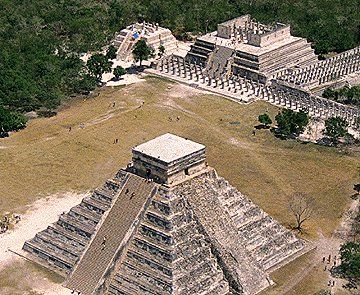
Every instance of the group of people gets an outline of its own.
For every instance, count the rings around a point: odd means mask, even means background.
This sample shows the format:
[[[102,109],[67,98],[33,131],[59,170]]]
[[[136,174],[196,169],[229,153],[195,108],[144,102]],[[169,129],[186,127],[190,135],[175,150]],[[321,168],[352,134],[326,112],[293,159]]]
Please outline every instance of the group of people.
[[[322,258],[322,262],[325,264],[324,271],[328,271],[327,270],[331,271],[332,268],[336,266],[337,261],[337,257],[335,256],[334,256],[332,261],[331,256],[331,255],[330,253],[327,259],[325,256]],[[327,286],[330,287],[334,287],[335,285],[335,280],[330,279],[328,282]],[[329,264],[329,268],[328,266]]]
[[[0,221],[0,234],[3,233],[5,233],[9,228],[10,222],[10,218],[6,215],[2,218],[4,219]],[[21,216],[17,214],[13,214],[13,220],[17,223],[21,220]]]

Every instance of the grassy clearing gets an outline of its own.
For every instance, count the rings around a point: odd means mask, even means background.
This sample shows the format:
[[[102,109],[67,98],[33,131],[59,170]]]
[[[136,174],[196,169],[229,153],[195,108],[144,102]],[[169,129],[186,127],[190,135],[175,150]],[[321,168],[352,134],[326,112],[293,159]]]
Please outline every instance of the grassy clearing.
[[[72,190],[83,191],[97,187],[116,172],[118,168],[126,165],[131,158],[131,147],[167,132],[171,132],[205,144],[207,148],[208,163],[242,192],[247,195],[269,213],[285,225],[292,224],[292,219],[287,208],[288,195],[296,191],[303,191],[315,197],[317,201],[317,215],[306,226],[305,238],[315,238],[317,230],[321,229],[325,236],[329,236],[336,227],[344,210],[349,206],[353,182],[358,181],[360,161],[359,154],[292,141],[282,141],[273,137],[268,130],[258,131],[255,137],[251,135],[259,114],[268,111],[272,117],[278,112],[277,108],[263,102],[258,102],[248,105],[241,105],[213,95],[205,95],[189,88],[154,78],[148,78],[146,82],[119,88],[104,88],[97,97],[82,101],[75,101],[61,111],[56,117],[35,119],[30,122],[28,128],[0,141],[0,211],[20,212],[36,199],[49,194]],[[115,138],[119,138],[119,144],[114,144]],[[80,124],[84,124],[85,128],[80,128]]]

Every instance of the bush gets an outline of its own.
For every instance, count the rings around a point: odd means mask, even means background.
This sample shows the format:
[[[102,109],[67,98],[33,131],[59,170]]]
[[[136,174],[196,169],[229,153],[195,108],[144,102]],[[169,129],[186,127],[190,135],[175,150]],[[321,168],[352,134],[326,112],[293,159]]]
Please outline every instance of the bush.
[[[325,99],[326,98],[336,101],[340,103],[357,106],[360,106],[360,86],[355,86],[351,87],[345,86],[345,87],[338,89],[332,90],[334,89],[329,88],[325,89],[322,95]]]
[[[126,74],[126,70],[121,66],[116,66],[118,67],[114,68],[113,73],[116,80],[119,80],[121,76],[125,75]]]

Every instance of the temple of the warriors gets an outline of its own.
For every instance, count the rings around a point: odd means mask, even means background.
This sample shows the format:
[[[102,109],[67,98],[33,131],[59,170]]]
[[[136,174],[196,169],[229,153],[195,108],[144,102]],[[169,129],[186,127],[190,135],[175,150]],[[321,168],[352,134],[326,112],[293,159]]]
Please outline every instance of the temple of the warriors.
[[[320,61],[308,41],[304,38],[292,36],[290,26],[280,23],[268,25],[259,23],[247,14],[238,18],[219,24],[217,30],[197,38],[185,55],[174,53],[165,55],[154,63],[154,70],[147,70],[154,74],[187,84],[197,88],[217,94],[238,102],[247,103],[260,99],[276,105],[296,111],[303,110],[311,116],[325,120],[331,117],[340,117],[344,119],[351,125],[355,125],[360,115],[359,108],[340,103],[320,97],[323,90],[330,87],[337,88],[345,85],[356,76],[360,75],[360,47],[355,48]]]
[[[238,74],[239,76],[264,82],[278,72],[287,68],[308,66],[317,61],[317,57],[306,39],[292,36],[290,32],[290,26],[280,23],[273,25],[265,25],[251,19],[250,15],[245,15],[238,18],[227,21],[218,25],[217,31],[205,35],[198,38],[187,55],[187,59],[193,62],[205,65],[209,75],[215,78],[219,78],[224,75],[228,74]]]
[[[136,295],[165,294],[256,294],[273,284],[270,275],[272,271],[301,255],[305,248],[304,243],[221,177],[206,162],[205,146],[187,139],[170,134],[165,134],[132,149],[132,162],[105,183],[103,187],[96,190],[68,212],[60,216],[59,220],[24,244],[23,249],[29,259],[65,277],[65,286],[84,295],[91,294]]]

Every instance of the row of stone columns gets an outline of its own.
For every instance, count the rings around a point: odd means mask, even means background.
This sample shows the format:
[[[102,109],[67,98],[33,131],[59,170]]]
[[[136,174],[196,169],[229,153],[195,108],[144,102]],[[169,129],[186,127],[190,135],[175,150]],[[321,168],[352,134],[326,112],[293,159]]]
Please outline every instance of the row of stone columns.
[[[337,55],[333,57],[301,69],[295,70],[287,70],[283,71],[275,76],[280,78],[285,81],[299,85],[304,85],[313,84],[314,80],[318,85],[334,80],[338,79],[347,75],[355,72],[360,71],[360,48],[356,48]]]
[[[308,94],[293,93],[272,87],[266,87],[266,91],[267,95],[261,97],[270,103],[288,108],[297,111],[303,110],[309,113],[310,116],[315,117],[319,117],[325,119],[332,117],[340,117],[346,120],[351,124],[355,124],[356,119],[360,117],[360,111],[359,109],[340,104],[330,100]]]
[[[279,87],[266,85],[234,75],[229,78],[214,78],[207,75],[205,69],[202,65],[188,62],[182,57],[172,55],[162,59],[158,64],[157,69],[161,72],[187,80],[197,82],[205,86],[223,90],[236,96],[238,93],[240,100],[242,95],[252,95],[276,105],[285,107],[296,111],[303,110],[308,112],[310,116],[320,117],[324,119],[331,117],[338,116],[347,120],[350,124],[354,124],[357,117],[360,117],[360,112],[358,109],[343,105],[317,96],[313,96],[307,93],[301,92],[291,88],[284,90]]]

